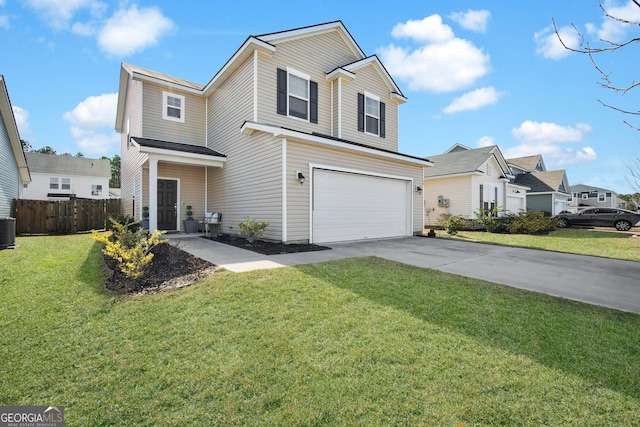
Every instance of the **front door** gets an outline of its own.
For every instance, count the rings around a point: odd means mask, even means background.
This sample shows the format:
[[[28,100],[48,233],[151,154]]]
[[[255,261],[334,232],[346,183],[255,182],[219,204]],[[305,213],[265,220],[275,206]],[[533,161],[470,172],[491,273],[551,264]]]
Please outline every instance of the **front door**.
[[[177,181],[173,180],[165,180],[159,179],[157,182],[157,199],[158,203],[157,208],[157,226],[159,230],[176,230],[177,190]]]

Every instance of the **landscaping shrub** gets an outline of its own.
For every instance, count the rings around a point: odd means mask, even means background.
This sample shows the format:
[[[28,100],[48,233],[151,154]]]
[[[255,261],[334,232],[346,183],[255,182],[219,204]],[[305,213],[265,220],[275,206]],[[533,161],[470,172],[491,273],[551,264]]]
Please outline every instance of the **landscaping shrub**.
[[[114,219],[110,219],[112,224],[112,234],[110,235],[93,231],[93,239],[104,244],[105,248],[102,251],[104,255],[114,260],[118,269],[129,278],[137,279],[143,276],[145,267],[149,265],[153,257],[152,249],[159,244],[165,244],[168,240],[163,240],[159,237],[165,232],[156,230],[153,234],[149,235],[148,231],[140,228],[134,232],[131,228],[129,224],[122,225]]]
[[[440,220],[447,234],[454,235],[458,233],[463,227],[463,222],[461,218],[448,214],[442,214]]]
[[[245,237],[250,244],[256,239],[262,236],[269,223],[265,221],[258,221],[255,219],[246,216],[243,222],[238,222],[237,224],[240,230],[240,234]]]
[[[126,227],[134,233],[138,231],[141,227],[140,222],[130,215],[123,214],[108,218],[112,225],[108,228],[113,231],[113,223],[117,223]]]
[[[528,209],[526,211],[522,212],[518,215],[513,216],[511,221],[507,227],[509,232],[513,234],[536,234],[545,233],[554,229],[557,222],[552,217],[547,216],[545,212],[533,212]]]
[[[482,225],[488,232],[495,233],[507,233],[509,224],[512,220],[512,215],[505,215],[499,216],[500,212],[497,207],[490,209],[479,209],[475,212],[476,218],[476,222]]]

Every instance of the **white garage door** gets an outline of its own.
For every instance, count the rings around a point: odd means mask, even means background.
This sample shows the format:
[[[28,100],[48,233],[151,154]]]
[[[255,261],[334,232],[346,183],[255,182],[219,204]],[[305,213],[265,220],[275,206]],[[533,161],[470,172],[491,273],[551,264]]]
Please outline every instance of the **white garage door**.
[[[398,179],[319,169],[313,169],[312,232],[312,241],[317,243],[403,236],[411,235],[411,219],[410,214],[411,204],[411,186],[409,181]]]
[[[518,196],[514,196],[508,195],[507,198],[507,204],[506,209],[511,212],[516,213],[516,214],[521,212],[520,211],[524,209],[524,200],[522,197]]]

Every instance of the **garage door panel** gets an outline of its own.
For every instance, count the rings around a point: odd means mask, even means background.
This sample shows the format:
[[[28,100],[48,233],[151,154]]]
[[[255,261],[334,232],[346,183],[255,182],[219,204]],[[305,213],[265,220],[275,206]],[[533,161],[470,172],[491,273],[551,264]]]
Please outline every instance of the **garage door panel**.
[[[409,208],[408,181],[365,175],[315,169],[314,173],[313,204],[313,240],[318,243],[325,242],[401,236],[408,235]]]

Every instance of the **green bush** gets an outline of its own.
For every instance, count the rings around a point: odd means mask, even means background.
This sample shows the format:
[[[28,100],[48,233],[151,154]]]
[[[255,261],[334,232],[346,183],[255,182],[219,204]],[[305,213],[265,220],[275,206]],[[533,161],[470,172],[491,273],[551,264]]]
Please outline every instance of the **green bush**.
[[[452,235],[456,235],[463,227],[463,222],[461,218],[448,214],[441,214],[441,222],[447,234]]]
[[[138,231],[141,227],[140,222],[136,220],[133,216],[124,214],[123,214],[112,217],[110,217],[109,220],[111,224],[109,227],[110,231],[114,229],[113,224],[117,223],[126,227],[134,233]]]
[[[475,213],[476,217],[475,221],[484,227],[488,232],[495,233],[507,233],[509,224],[512,220],[512,215],[505,215],[499,216],[500,212],[497,207],[490,209],[478,209]]]
[[[262,236],[265,230],[269,223],[265,221],[258,221],[255,219],[249,217],[245,217],[244,221],[237,223],[241,235],[245,237],[251,245],[254,241],[254,240]]]
[[[556,224],[556,220],[546,215],[546,212],[533,212],[528,209],[526,211],[512,217],[512,219],[507,228],[508,228],[509,233],[516,234],[536,234],[545,233],[554,229]]]

